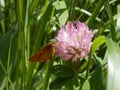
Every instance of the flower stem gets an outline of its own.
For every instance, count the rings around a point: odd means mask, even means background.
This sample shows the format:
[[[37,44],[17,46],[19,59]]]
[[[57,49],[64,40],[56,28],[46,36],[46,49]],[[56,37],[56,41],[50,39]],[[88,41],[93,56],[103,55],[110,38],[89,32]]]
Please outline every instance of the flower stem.
[[[87,68],[86,72],[86,76],[85,79],[87,79],[89,74],[90,66],[91,61],[92,57],[91,55],[91,51],[90,50],[90,55],[89,56]]]

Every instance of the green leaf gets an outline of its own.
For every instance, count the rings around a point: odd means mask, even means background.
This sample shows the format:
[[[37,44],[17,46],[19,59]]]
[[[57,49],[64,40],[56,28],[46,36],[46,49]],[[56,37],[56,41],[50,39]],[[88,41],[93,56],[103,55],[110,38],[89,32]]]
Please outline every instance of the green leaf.
[[[75,72],[71,69],[64,65],[57,65],[53,67],[52,66],[51,73],[53,74],[57,77],[71,77],[75,75]]]
[[[92,77],[90,79],[90,90],[101,90],[102,88],[103,82],[102,84],[103,80],[102,71],[102,67],[98,66],[100,67],[96,68],[96,69],[92,75]]]
[[[120,90],[120,84],[119,86],[120,82],[120,48],[118,44],[111,40],[107,38],[106,37],[106,41],[108,49],[108,70],[107,85],[107,90]]]
[[[104,36],[100,36],[96,38],[93,42],[91,50],[91,57],[94,53],[96,49],[97,50],[99,46],[103,44],[104,42],[105,44],[105,37]]]
[[[85,81],[82,87],[82,90],[90,90],[90,85],[88,80],[85,80]]]
[[[54,4],[56,9],[58,13],[58,18],[60,25],[61,26],[65,24],[68,18],[68,10],[66,9],[67,7],[65,3],[65,1],[56,1]]]
[[[66,5],[64,1],[56,1],[54,4],[56,8],[56,10],[63,9],[67,8],[66,7]]]
[[[60,26],[61,26],[65,24],[68,18],[68,10],[65,10],[59,17]]]
[[[66,84],[69,79],[70,81],[70,78],[57,78],[52,82],[50,84],[50,90],[53,89],[59,89]]]

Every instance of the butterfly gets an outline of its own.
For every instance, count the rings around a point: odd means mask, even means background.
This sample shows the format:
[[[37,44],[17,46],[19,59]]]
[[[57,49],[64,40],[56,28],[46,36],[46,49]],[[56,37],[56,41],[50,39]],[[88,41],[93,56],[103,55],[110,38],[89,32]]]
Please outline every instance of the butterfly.
[[[35,62],[44,62],[49,60],[50,58],[51,60],[55,53],[55,48],[52,43],[48,43],[45,47],[38,51],[38,53],[31,57],[29,60]]]

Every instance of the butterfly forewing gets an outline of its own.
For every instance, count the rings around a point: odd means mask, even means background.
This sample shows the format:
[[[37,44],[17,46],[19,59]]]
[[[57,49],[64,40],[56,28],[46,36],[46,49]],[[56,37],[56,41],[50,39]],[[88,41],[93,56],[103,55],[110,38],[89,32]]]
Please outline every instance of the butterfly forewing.
[[[52,44],[51,43],[47,45],[36,54],[30,58],[30,61],[34,61],[43,62],[48,61],[50,58],[51,60],[54,54],[54,48]]]

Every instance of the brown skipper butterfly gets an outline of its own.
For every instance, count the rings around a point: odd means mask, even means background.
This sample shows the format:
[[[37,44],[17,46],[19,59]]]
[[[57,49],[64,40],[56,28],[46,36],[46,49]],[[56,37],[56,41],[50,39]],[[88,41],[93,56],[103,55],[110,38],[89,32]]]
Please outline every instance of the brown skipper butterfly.
[[[44,62],[50,60],[48,59],[52,59],[52,57],[53,57],[55,53],[55,49],[52,43],[48,43],[44,48],[38,51],[38,53],[31,57],[29,60],[35,62]]]

